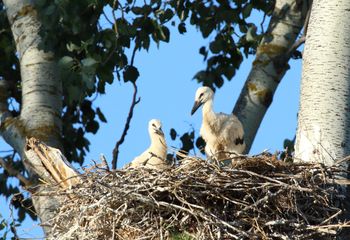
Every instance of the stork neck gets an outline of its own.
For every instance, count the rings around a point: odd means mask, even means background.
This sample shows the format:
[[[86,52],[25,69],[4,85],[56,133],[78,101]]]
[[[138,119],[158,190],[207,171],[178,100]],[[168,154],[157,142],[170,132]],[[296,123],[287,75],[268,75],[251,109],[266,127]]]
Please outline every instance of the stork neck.
[[[163,157],[163,155],[166,155],[167,146],[165,140],[165,138],[161,136],[157,135],[153,135],[151,138],[151,144],[150,149],[152,149],[152,152],[158,156],[159,157]]]
[[[166,148],[166,145],[165,138],[159,135],[153,134],[151,136],[151,144],[150,148],[155,149],[162,148],[160,149]]]
[[[204,103],[203,108],[203,112],[202,110],[203,116],[203,120],[207,120],[215,117],[215,115],[213,109],[213,101],[214,100],[210,99],[208,101]]]

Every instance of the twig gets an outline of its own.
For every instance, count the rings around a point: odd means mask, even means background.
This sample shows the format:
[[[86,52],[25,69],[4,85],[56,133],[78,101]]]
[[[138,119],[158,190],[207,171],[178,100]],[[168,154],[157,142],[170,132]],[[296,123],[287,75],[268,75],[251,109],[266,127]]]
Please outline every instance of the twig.
[[[263,17],[261,24],[260,22],[261,30],[261,34],[264,34],[265,33],[264,26],[263,27],[267,14],[265,11]]]
[[[305,35],[301,36],[298,40],[295,41],[289,50],[287,54],[287,56],[291,56],[293,52],[297,50],[303,43],[305,43],[306,36]]]
[[[107,161],[105,156],[102,154],[100,155],[100,159],[106,168],[107,171],[110,171],[110,169]]]
[[[10,175],[18,178],[25,186],[29,186],[31,184],[30,180],[23,176],[17,169],[13,168],[13,166],[4,159],[2,158],[0,158],[0,164]]]
[[[347,156],[343,158],[336,161],[335,160],[335,164],[333,164],[337,166],[344,162],[350,161],[350,155],[348,156]]]
[[[130,64],[132,67],[134,65],[134,61],[137,49],[138,49],[138,45],[136,44],[133,50],[133,51]]]
[[[52,195],[61,194],[64,203],[52,222],[54,232],[53,239],[61,240],[70,238],[89,239],[99,239],[101,235],[109,239],[115,237],[119,239],[167,239],[178,234],[196,239],[285,239],[284,236],[291,236],[296,239],[317,239],[322,238],[333,239],[341,229],[350,227],[349,222],[340,221],[341,209],[338,204],[343,198],[335,183],[324,184],[326,179],[328,183],[342,169],[336,166],[329,167],[318,164],[288,164],[277,160],[272,156],[258,156],[254,158],[245,157],[234,167],[221,167],[198,158],[188,157],[184,160],[194,160],[190,168],[173,167],[162,172],[144,167],[110,172],[98,168],[85,174],[85,182],[72,190],[58,192],[52,189]]]
[[[287,56],[291,56],[295,50],[296,51],[303,43],[305,43],[307,32],[310,17],[312,5],[312,0],[311,0],[306,4],[310,4],[310,8],[309,6],[305,19],[305,21],[303,27],[303,33],[301,37],[297,40],[294,43],[289,50],[287,54]]]
[[[119,152],[119,148],[120,146],[124,141],[127,134],[128,128],[129,130],[131,120],[133,116],[133,112],[136,105],[140,102],[140,98],[137,99],[137,87],[134,81],[132,84],[134,88],[134,92],[133,96],[132,101],[128,115],[125,126],[120,139],[117,142],[114,149],[113,150],[112,169],[113,170],[115,170],[117,168],[117,164]]]
[[[13,211],[14,213],[13,208],[13,204],[11,204],[10,207],[10,216],[12,221],[11,221],[10,225],[10,229],[13,235],[14,235],[14,239],[21,239],[18,236],[16,227],[16,223],[15,221]]]
[[[106,20],[113,26],[113,22],[109,19],[105,12],[106,11],[102,11],[102,13]]]

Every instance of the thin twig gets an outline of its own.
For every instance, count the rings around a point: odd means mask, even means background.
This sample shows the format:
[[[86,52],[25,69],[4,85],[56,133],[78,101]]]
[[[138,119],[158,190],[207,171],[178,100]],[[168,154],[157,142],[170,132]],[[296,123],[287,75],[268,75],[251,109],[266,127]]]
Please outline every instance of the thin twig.
[[[102,13],[106,20],[113,26],[113,22],[109,19],[105,12],[106,11],[102,11]]]
[[[106,157],[102,154],[100,155],[100,159],[106,168],[107,171],[111,171],[110,170]]]
[[[133,116],[133,112],[136,105],[140,102],[140,98],[137,99],[137,87],[135,82],[132,82],[132,83],[134,90],[132,101],[129,111],[125,126],[124,125],[124,129],[120,138],[117,142],[114,149],[113,150],[112,169],[114,170],[117,168],[117,164],[119,152],[119,148],[120,146],[124,141],[127,134],[128,130],[130,127],[130,123]]]
[[[0,158],[0,164],[10,175],[19,179],[25,186],[29,186],[31,184],[30,180],[25,177],[16,169],[9,163],[4,159],[2,158]]]
[[[321,238],[333,239],[340,230],[350,226],[349,222],[340,221],[341,209],[338,203],[342,201],[341,188],[330,181],[343,169],[335,166],[329,167],[320,164],[288,164],[277,160],[272,156],[259,155],[254,158],[243,156],[241,160],[237,159],[236,167],[222,167],[201,159],[187,156],[186,160],[192,162],[190,168],[173,167],[165,171],[143,168],[145,167],[107,172],[103,169],[98,168],[85,174],[85,182],[72,190],[60,191],[52,190],[52,195],[60,194],[64,203],[52,222],[54,232],[53,239],[61,240],[70,238],[89,239],[98,239],[102,236],[109,239],[115,237],[119,239],[167,239],[178,234],[196,239],[283,239],[283,236],[292,236],[296,239],[317,239]]]
[[[265,11],[263,17],[261,24],[260,22],[261,30],[261,34],[264,34],[265,33],[264,26],[263,27],[267,14]]]
[[[287,56],[291,56],[293,53],[295,51],[303,44],[305,43],[308,27],[309,22],[310,18],[311,11],[312,5],[312,0],[305,4],[310,4],[310,7],[309,5],[308,10],[305,19],[303,27],[303,33],[301,37],[295,41],[293,45],[290,48],[287,54]]]

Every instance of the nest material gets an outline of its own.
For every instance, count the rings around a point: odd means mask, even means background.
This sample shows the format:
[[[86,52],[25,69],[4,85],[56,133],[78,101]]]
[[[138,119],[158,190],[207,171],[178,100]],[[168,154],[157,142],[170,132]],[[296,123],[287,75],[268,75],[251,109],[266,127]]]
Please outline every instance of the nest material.
[[[122,170],[111,172],[97,168],[82,175],[83,183],[69,190],[58,190],[49,194],[63,196],[62,206],[57,215],[50,223],[53,227],[52,239],[248,239],[334,239],[339,229],[349,225],[338,220],[342,212],[340,204],[343,197],[340,193],[340,187],[334,183],[334,176],[342,171],[335,167],[325,167],[319,164],[315,165],[288,164],[269,157],[261,156],[254,158],[245,158],[237,161],[234,167],[223,167],[195,158],[190,158],[181,166],[162,171],[141,168]]]

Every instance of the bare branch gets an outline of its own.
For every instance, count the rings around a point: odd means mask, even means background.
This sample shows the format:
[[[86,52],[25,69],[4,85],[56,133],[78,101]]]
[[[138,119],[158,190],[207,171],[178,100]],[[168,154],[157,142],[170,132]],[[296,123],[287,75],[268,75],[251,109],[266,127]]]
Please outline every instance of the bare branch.
[[[286,55],[286,58],[290,58],[290,57],[293,53],[295,51],[304,43],[305,43],[306,36],[304,35],[299,38],[299,39],[295,41],[289,50]]]
[[[303,44],[305,43],[307,33],[308,25],[310,17],[312,2],[312,0],[309,1],[311,2],[307,2],[308,6],[308,10],[306,15],[305,20],[303,27],[303,33],[301,37],[295,41],[293,45],[292,45],[287,53],[287,56],[285,57],[289,58],[293,53],[295,51]]]
[[[131,59],[131,63],[130,63],[132,67],[134,65],[134,61],[137,49],[138,49],[138,46],[136,45],[133,50],[132,56]]]
[[[304,29],[303,36],[306,36],[309,22],[311,11],[313,0],[311,0],[307,2],[308,6],[308,10],[305,20],[303,28]]]
[[[17,118],[13,118],[11,114],[8,109],[8,100],[9,96],[8,87],[8,82],[5,80],[0,80],[0,134],[6,142],[10,145],[21,155],[25,142],[24,136],[23,135],[23,131],[20,130],[21,126],[20,122]]]
[[[2,166],[9,174],[11,176],[18,178],[25,186],[29,186],[31,184],[30,180],[25,177],[16,169],[8,162],[3,158],[0,158],[0,166]]]
[[[113,22],[109,19],[104,10],[102,13],[105,18],[107,21],[108,22],[113,26]]]
[[[101,159],[102,163],[105,167],[107,171],[111,171],[110,170],[106,157],[102,154],[100,156],[100,161]]]
[[[119,148],[120,146],[124,141],[127,134],[128,128],[129,130],[131,120],[133,116],[133,112],[136,105],[140,102],[140,98],[137,99],[137,87],[135,83],[136,82],[132,82],[134,88],[134,92],[132,101],[129,112],[124,129],[122,133],[121,137],[117,142],[114,149],[113,150],[112,169],[114,170],[117,168],[117,164],[119,152]]]

